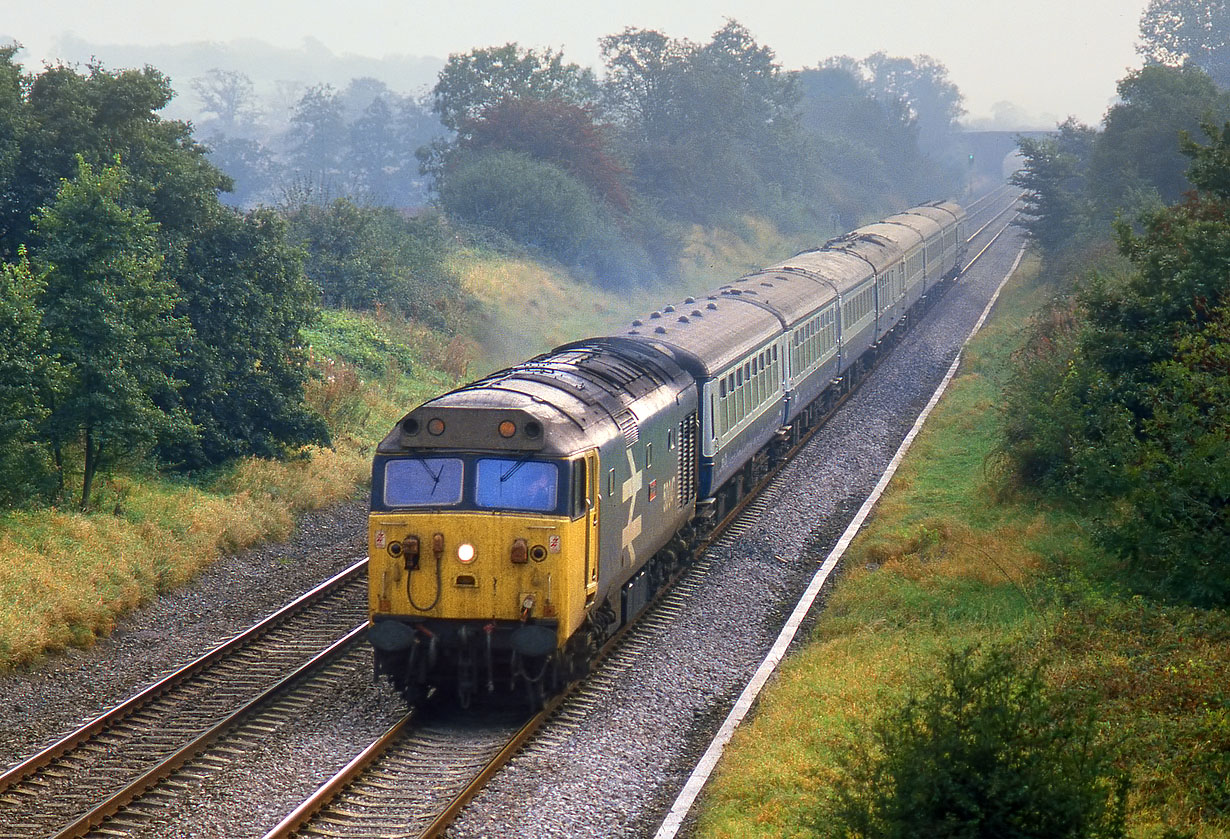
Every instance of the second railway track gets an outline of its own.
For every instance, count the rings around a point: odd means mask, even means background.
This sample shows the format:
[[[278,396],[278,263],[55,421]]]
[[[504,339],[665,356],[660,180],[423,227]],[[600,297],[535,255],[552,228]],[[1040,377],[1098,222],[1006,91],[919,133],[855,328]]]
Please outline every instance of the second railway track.
[[[366,618],[366,579],[361,561],[270,617],[0,775],[0,837],[18,839],[29,837],[81,835],[183,765],[223,734],[228,726],[253,713],[258,705],[306,668],[323,664],[322,652],[331,651],[340,639],[358,633]]]

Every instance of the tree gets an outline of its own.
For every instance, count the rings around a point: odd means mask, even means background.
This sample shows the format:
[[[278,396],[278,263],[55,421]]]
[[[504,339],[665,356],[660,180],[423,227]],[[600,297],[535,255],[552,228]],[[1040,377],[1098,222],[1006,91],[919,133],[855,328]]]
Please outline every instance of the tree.
[[[609,207],[598,202],[581,182],[555,165],[510,150],[468,156],[441,185],[440,200],[442,207],[453,217],[499,230],[517,242],[536,248],[565,263],[590,270],[606,285],[629,285],[648,273],[648,258],[640,248],[625,240],[610,215]]]
[[[226,136],[247,135],[260,115],[252,81],[246,74],[213,68],[202,77],[195,78],[189,83],[201,103],[200,112],[213,115],[214,119],[208,126],[212,133]]]
[[[192,421],[191,434],[165,435],[158,451],[166,461],[187,468],[219,463],[240,456],[280,457],[291,447],[328,443],[328,428],[304,403],[307,358],[300,331],[313,323],[318,313],[316,291],[303,275],[302,256],[288,241],[285,221],[271,210],[258,210],[245,215],[220,206],[189,246],[183,269],[177,274],[180,299],[174,311],[191,323],[192,333],[185,339],[174,374],[181,383],[177,397]]]
[[[1180,131],[1196,132],[1203,121],[1220,121],[1230,116],[1230,94],[1219,92],[1207,74],[1192,65],[1179,68],[1151,65],[1128,74],[1117,86],[1120,99],[1106,114],[1103,133],[1094,148],[1090,163],[1091,195],[1103,219],[1110,220],[1119,209],[1133,209],[1177,201],[1191,186],[1185,175],[1187,162],[1180,152],[1178,140]]]
[[[1102,541],[1125,558],[1149,589],[1202,606],[1223,607],[1230,603],[1230,320],[1230,304],[1212,310],[1203,326],[1179,340],[1174,358],[1156,363],[1153,380],[1146,391],[1150,415],[1140,423],[1141,440],[1134,459],[1126,465],[1130,478],[1123,496],[1124,510],[1101,533]]]
[[[391,208],[360,206],[343,197],[325,205],[307,202],[285,208],[291,236],[306,252],[305,272],[327,306],[366,310],[381,305],[445,332],[455,331],[460,317],[469,304],[456,275],[445,264],[448,234],[433,216],[409,219]]]
[[[609,66],[606,99],[615,105],[629,149],[631,172],[639,191],[660,202],[668,212],[689,219],[708,220],[725,213],[779,208],[782,194],[808,194],[806,171],[807,156],[797,121],[797,91],[793,77],[781,70],[771,49],[757,43],[744,26],[730,20],[704,45],[666,39],[661,33],[630,29],[602,40],[603,55]]]
[[[864,839],[911,839],[915,837],[982,837],[1111,839],[1125,836],[1126,778],[1116,777],[1106,751],[1095,744],[1093,718],[1081,714],[1070,700],[1047,693],[1038,667],[1023,672],[1006,652],[997,649],[980,656],[969,650],[947,655],[941,677],[898,710],[877,721],[870,731],[873,747],[861,746],[846,759],[847,779],[840,789],[835,819],[843,836]]]
[[[1230,125],[1205,127],[1212,143],[1206,148],[1185,137],[1183,151],[1193,162],[1187,174],[1198,191],[1177,205],[1142,214],[1139,234],[1126,222],[1117,223],[1119,251],[1131,261],[1132,271],[1125,276],[1094,273],[1076,292],[1073,321],[1049,347],[1037,340],[1030,344],[1036,351],[1022,358],[1006,401],[1005,450],[1019,474],[1032,484],[1054,487],[1101,512],[1096,538],[1126,561],[1143,589],[1203,605],[1224,606],[1230,602],[1227,559],[1230,555],[1230,416],[1225,407],[1230,396],[1230,289],[1225,280],[1230,261]]]
[[[639,143],[647,143],[664,130],[663,120],[667,118],[671,98],[670,89],[676,68],[684,62],[694,46],[685,41],[673,40],[658,31],[627,28],[621,33],[600,39],[600,50],[607,72],[603,82],[603,96],[607,105]]]
[[[801,71],[798,76],[801,99],[801,125],[818,140],[819,167],[828,170],[839,183],[828,185],[836,203],[848,205],[848,216],[856,218],[869,193],[901,196],[895,200],[923,200],[940,193],[934,188],[933,167],[925,158],[919,148],[917,124],[901,101],[875,98],[855,59],[847,57],[828,59],[821,67]],[[854,225],[853,221],[848,225],[838,225],[837,233]]]
[[[21,167],[22,139],[26,130],[23,92],[24,82],[21,70],[13,58],[20,47],[13,45],[0,47],[0,258],[15,252],[18,244],[15,227],[25,229],[29,223],[28,217],[23,219],[15,217],[12,207],[22,205],[20,196],[16,194],[20,187],[17,174]]]
[[[881,51],[868,56],[862,63],[870,77],[871,88],[877,97],[902,103],[918,126],[920,143],[924,149],[932,152],[941,150],[956,127],[957,121],[965,112],[962,93],[949,79],[946,66],[929,56],[920,55],[913,58],[891,57]]]
[[[219,198],[227,204],[242,208],[247,208],[272,199],[280,168],[270,151],[256,140],[220,135],[216,135],[208,141],[208,161],[227,175],[233,183],[232,189]]]
[[[290,141],[291,147],[289,158],[292,166],[301,173],[315,173],[326,180],[338,177],[343,171],[349,136],[346,126],[342,102],[331,85],[321,84],[310,87],[299,100],[291,117]]]
[[[1088,203],[1088,170],[1097,136],[1096,131],[1070,118],[1059,126],[1057,136],[1040,138],[1020,137],[1018,143],[1025,165],[1010,177],[1010,182],[1024,190],[1024,220],[1019,223],[1046,252],[1053,254],[1079,237],[1081,229],[1087,226],[1091,212]]]
[[[1230,5],[1224,0],[1151,0],[1142,15],[1140,23],[1140,42],[1136,49],[1149,62],[1175,67],[1190,63],[1202,69],[1222,88],[1230,87]]]
[[[1113,384],[1109,397],[1131,414],[1132,448],[1111,452],[1124,474],[1117,488],[1125,506],[1119,515],[1109,517],[1102,538],[1156,589],[1199,605],[1230,605],[1230,417],[1225,400],[1230,393],[1230,290],[1224,278],[1230,260],[1230,193],[1225,188],[1230,179],[1230,122],[1219,129],[1205,125],[1211,144],[1205,148],[1184,137],[1183,154],[1194,162],[1188,173],[1199,192],[1179,205],[1147,215],[1141,236],[1120,224],[1120,246],[1137,270],[1122,290],[1109,290],[1100,285],[1086,300],[1090,325],[1084,345],[1086,358]]]
[[[50,337],[43,325],[37,302],[43,291],[43,283],[31,271],[23,250],[16,264],[0,264],[0,505],[10,506],[51,490],[54,484],[48,450],[38,430],[49,414],[46,406],[59,377],[60,367],[50,348]]]
[[[524,49],[512,42],[503,46],[477,49],[465,54],[451,54],[431,92],[433,108],[446,128],[456,131],[467,121],[479,117],[487,108],[508,100],[518,98],[555,99],[582,106],[594,103],[599,95],[592,71],[564,61],[562,51]]]
[[[20,245],[30,242],[31,221],[38,209],[52,202],[61,180],[77,176],[77,155],[96,169],[111,165],[118,154],[124,161],[128,205],[148,209],[164,238],[179,235],[191,236],[202,206],[216,202],[217,192],[231,188],[230,180],[206,160],[207,149],[193,140],[190,126],[182,122],[161,119],[157,114],[173,97],[169,80],[155,69],[109,71],[93,63],[84,75],[64,65],[45,68],[41,74],[23,80],[18,89],[25,94],[9,104],[16,116],[18,152],[7,179],[0,182],[0,256],[11,258]],[[1,76],[12,78],[20,70],[0,52]]]
[[[160,274],[163,259],[158,247],[157,226],[146,210],[128,208],[120,204],[129,186],[126,173],[118,163],[96,171],[80,158],[76,178],[63,182],[52,203],[38,214],[33,262],[45,274],[46,286],[39,299],[52,350],[65,367],[65,382],[51,400],[48,424],[58,467],[64,469],[63,452],[67,446],[82,445],[84,453],[81,507],[88,508],[93,479],[102,465],[151,445],[160,434],[188,421],[174,399],[178,383],[169,374],[188,325],[172,314],[176,299],[174,286]]]
[[[488,108],[481,116],[463,124],[457,144],[457,151],[475,153],[503,150],[522,153],[560,167],[583,182],[598,195],[622,210],[629,209],[629,197],[622,182],[623,170],[608,149],[604,128],[595,124],[591,110],[557,100],[511,99]]]

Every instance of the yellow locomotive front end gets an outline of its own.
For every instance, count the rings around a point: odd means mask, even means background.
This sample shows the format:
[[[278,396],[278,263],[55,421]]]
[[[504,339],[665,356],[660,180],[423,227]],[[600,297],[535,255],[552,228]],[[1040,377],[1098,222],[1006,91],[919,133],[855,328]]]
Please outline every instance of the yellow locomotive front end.
[[[372,510],[369,521],[369,576],[370,636],[379,670],[408,697],[417,697],[428,686],[456,690],[463,705],[476,693],[502,692],[523,683],[544,694],[571,677],[574,664],[584,660],[580,630],[597,581],[597,453],[593,450],[563,454],[546,449],[541,422],[522,411],[467,409],[436,412],[423,424],[412,413],[400,424],[401,446],[387,446],[374,460]]]

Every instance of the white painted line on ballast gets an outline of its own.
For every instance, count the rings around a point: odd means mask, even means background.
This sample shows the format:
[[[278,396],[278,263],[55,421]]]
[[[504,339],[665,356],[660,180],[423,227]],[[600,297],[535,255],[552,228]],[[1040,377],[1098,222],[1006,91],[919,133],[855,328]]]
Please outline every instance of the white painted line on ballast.
[[[716,765],[725,747],[757,698],[762,689],[780,662],[824,584],[887,486],[924,423],[956,374],[965,347],[983,326],[1003,288],[1016,271],[1025,251],[1023,244],[1009,271],[999,284],[939,385],[907,435],[876,485],[817,572],[769,652],[740,696],[680,793],[656,834],[654,839],[674,839],[684,820]]]

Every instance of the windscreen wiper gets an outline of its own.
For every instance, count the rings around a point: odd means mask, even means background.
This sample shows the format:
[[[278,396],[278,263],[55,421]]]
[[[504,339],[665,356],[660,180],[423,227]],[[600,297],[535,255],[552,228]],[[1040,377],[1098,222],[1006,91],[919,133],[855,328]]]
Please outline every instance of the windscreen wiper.
[[[425,459],[419,458],[417,460],[432,479],[433,483],[433,487],[429,497],[433,496],[440,482],[445,463],[441,463],[439,470],[434,473],[426,463]]]

